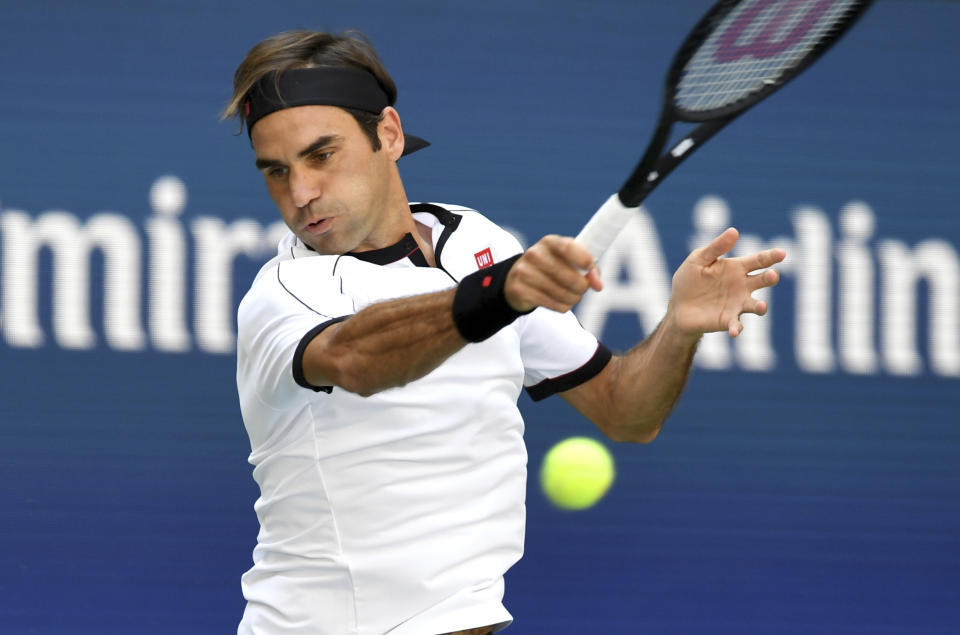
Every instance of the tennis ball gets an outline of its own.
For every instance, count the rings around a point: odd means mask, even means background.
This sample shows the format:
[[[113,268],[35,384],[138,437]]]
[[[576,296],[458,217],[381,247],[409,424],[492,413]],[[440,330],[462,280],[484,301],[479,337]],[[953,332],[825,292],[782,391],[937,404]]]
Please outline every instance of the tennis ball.
[[[614,481],[615,469],[613,458],[607,449],[596,440],[584,437],[572,437],[560,442],[551,448],[544,457],[540,473],[541,486],[548,499],[559,508],[570,510],[581,510],[593,506],[605,495]]]

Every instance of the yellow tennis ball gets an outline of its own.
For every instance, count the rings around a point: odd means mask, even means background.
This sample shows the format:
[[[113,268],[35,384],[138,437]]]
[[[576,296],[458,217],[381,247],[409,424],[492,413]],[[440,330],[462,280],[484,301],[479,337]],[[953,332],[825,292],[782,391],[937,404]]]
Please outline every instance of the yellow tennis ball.
[[[596,440],[585,437],[571,437],[557,444],[550,449],[545,456],[541,467],[540,478],[542,489],[549,500],[559,508],[571,510],[581,510],[593,506],[605,495],[614,481],[615,469],[613,458],[608,450]]]

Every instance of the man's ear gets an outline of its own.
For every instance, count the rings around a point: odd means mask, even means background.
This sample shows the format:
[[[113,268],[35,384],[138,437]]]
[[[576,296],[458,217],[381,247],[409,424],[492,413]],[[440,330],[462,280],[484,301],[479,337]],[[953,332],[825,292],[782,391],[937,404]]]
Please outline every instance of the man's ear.
[[[402,126],[399,115],[393,107],[387,106],[382,112],[382,118],[378,125],[378,134],[382,148],[390,159],[395,161],[399,159],[403,152],[404,146],[404,136]]]

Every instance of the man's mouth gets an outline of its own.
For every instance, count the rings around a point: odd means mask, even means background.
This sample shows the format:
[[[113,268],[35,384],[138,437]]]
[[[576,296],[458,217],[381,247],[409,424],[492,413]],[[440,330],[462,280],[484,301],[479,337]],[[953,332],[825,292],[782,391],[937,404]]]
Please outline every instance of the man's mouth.
[[[308,224],[304,227],[304,230],[311,235],[319,235],[325,233],[329,228],[332,222],[332,218],[323,218]]]

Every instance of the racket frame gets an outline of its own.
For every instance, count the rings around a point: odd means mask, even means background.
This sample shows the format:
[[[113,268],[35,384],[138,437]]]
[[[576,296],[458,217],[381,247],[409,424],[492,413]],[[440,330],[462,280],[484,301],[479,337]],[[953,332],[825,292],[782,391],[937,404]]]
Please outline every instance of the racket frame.
[[[643,156],[618,192],[618,198],[624,207],[636,208],[667,175],[696,149],[741,114],[770,95],[802,72],[820,57],[842,37],[874,0],[863,0],[857,4],[834,26],[832,36],[819,41],[800,62],[757,90],[736,101],[719,108],[701,111],[691,111],[675,105],[674,94],[687,64],[720,22],[746,0],[720,0],[700,19],[687,36],[672,60],[664,83],[660,116],[654,133]],[[674,144],[669,152],[661,156],[676,121],[701,124]]]

